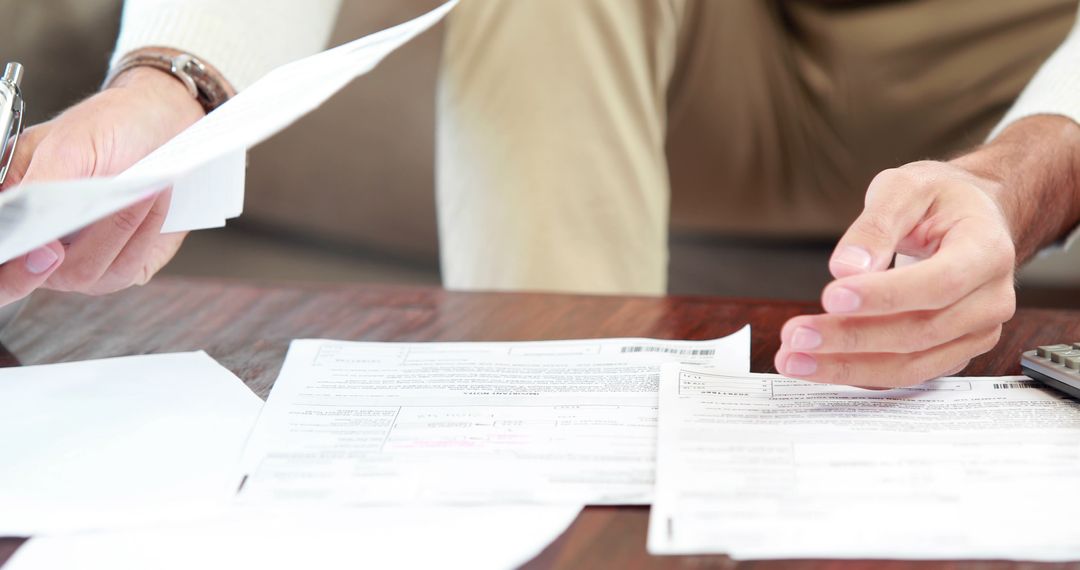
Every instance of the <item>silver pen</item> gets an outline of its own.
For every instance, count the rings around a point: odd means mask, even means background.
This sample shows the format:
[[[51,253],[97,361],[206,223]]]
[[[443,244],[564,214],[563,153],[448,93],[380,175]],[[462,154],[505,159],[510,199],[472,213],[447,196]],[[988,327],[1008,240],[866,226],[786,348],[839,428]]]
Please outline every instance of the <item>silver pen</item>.
[[[22,96],[20,87],[23,74],[23,66],[18,63],[8,63],[0,80],[0,133],[3,137],[0,143],[0,185],[5,180],[15,152],[19,136],[23,130],[24,101]]]

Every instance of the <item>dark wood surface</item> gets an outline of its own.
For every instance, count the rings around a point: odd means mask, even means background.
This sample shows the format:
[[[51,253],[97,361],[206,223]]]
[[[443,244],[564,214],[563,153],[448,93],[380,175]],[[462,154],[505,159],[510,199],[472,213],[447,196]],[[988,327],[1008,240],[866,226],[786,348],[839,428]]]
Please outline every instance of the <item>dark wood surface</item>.
[[[748,322],[752,325],[752,371],[770,372],[780,326],[790,316],[816,310],[813,304],[695,297],[641,298],[527,294],[455,293],[423,288],[296,284],[268,285],[212,280],[158,279],[150,285],[103,298],[37,293],[21,316],[0,334],[0,365],[41,364],[126,355],[203,349],[243,379],[259,396],[266,397],[292,338],[317,337],[376,341],[475,340],[517,340],[633,336],[673,339],[707,339],[729,334]],[[1080,568],[1080,564],[1017,564],[1005,562],[792,561],[735,563],[723,556],[653,557],[645,553],[648,508],[587,508],[570,528],[525,568],[783,568],[995,568]],[[964,375],[1019,374],[1018,353],[1037,344],[1080,339],[1080,311],[1023,310],[1008,324],[999,347],[970,364]],[[0,563],[8,558],[21,543],[21,539],[0,539]]]

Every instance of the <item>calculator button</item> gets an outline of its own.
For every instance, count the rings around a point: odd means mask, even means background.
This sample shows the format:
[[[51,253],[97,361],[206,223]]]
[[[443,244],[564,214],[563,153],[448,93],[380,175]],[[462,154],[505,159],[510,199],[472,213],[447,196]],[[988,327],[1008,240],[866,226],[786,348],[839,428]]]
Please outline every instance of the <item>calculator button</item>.
[[[1060,364],[1064,364],[1066,358],[1080,357],[1080,350],[1067,350],[1069,351],[1055,352],[1051,352],[1051,360],[1055,363]]]
[[[1066,357],[1064,360],[1064,365],[1068,368],[1074,370],[1080,370],[1080,357]]]
[[[1038,346],[1037,350],[1038,357],[1046,358],[1050,358],[1053,353],[1063,352],[1073,350],[1073,346],[1065,344],[1057,344],[1053,345]]]

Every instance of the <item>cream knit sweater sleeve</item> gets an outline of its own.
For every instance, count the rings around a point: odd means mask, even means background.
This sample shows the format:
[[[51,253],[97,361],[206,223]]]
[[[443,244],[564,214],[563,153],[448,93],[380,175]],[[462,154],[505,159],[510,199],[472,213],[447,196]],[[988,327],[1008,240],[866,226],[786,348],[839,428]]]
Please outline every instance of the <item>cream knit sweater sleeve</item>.
[[[119,39],[113,57],[113,63],[125,54],[145,46],[166,46],[192,54],[217,68],[236,89],[242,90],[278,65],[316,53],[326,47],[341,0],[126,0],[124,7]]]
[[[1032,115],[1049,114],[1065,116],[1080,124],[1080,17],[1077,22],[1064,42],[1043,65],[1009,111],[992,132],[991,139],[1015,121]]]

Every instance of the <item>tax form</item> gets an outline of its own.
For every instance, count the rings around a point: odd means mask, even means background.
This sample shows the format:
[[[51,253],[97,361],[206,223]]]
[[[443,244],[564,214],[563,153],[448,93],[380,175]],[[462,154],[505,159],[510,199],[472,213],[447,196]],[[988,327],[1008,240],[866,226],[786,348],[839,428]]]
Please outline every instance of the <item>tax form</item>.
[[[749,367],[749,328],[728,337],[711,341],[675,341],[635,339],[489,343],[359,343],[324,340],[295,340],[246,448],[240,496],[245,503],[300,504],[646,504],[652,499],[659,364],[685,360],[745,373]]]
[[[415,19],[297,61],[280,66],[116,177],[43,182],[18,186],[0,193],[0,264],[173,186],[170,206],[162,231],[173,232],[224,226],[226,220],[240,215],[243,205],[245,154],[249,148],[271,137],[316,108],[357,77],[370,72],[391,53],[442,20],[458,1],[452,0]]]
[[[235,471],[248,434],[263,403],[242,381],[203,352],[135,356],[0,370],[0,490],[0,536],[29,536],[35,534],[116,528],[196,515],[230,502],[235,488]]]
[[[1080,479],[1080,405],[1023,377],[938,379],[913,388],[881,391],[808,383],[774,375],[721,373],[691,366],[665,365],[660,394],[657,490],[650,520],[648,547],[652,554],[728,553],[735,558],[847,558],[1080,560],[1080,536],[1076,521],[1080,499],[1074,488]]]

